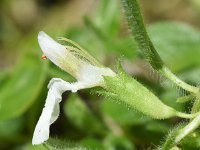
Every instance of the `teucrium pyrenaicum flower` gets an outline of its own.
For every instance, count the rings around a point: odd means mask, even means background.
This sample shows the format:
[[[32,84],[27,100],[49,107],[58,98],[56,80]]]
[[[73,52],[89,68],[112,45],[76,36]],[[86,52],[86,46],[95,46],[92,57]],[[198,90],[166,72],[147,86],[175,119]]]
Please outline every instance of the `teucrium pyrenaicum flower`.
[[[50,82],[48,86],[49,89],[47,99],[41,115],[35,129],[32,141],[33,144],[41,144],[49,138],[49,129],[51,124],[58,118],[59,114],[59,104],[62,99],[61,96],[63,92],[69,90],[75,92],[80,89],[93,87],[96,86],[102,86],[104,83],[103,76],[115,76],[115,73],[110,69],[102,66],[101,64],[78,45],[72,41],[63,38],[60,40],[65,40],[70,44],[66,46],[61,44],[60,44],[43,32],[41,31],[38,36],[38,41],[41,48],[45,56],[49,59],[56,65],[70,74],[76,78],[78,82],[70,83],[58,78],[53,78]]]
[[[72,75],[77,79],[77,82],[71,83],[61,80],[63,79],[54,78],[51,80],[48,86],[49,89],[47,99],[41,115],[35,129],[32,142],[34,144],[41,144],[49,138],[49,128],[52,123],[58,118],[59,112],[59,103],[62,99],[61,100],[61,96],[63,92],[69,90],[73,92],[84,88],[88,88],[96,86],[102,86],[106,90],[102,92],[105,95],[117,100],[121,103],[125,104],[131,108],[138,110],[144,114],[156,119],[164,119],[176,116],[184,118],[193,118],[200,114],[198,113],[192,114],[188,114],[180,112],[170,107],[165,104],[155,95],[145,87],[136,80],[126,74],[123,70],[119,68],[118,74],[115,74],[111,69],[104,67],[96,60],[78,45],[72,41],[65,39],[61,39],[67,41],[69,45],[65,46],[58,43],[51,38],[43,32],[40,32],[38,38],[40,46],[45,56],[51,60],[55,64]]]

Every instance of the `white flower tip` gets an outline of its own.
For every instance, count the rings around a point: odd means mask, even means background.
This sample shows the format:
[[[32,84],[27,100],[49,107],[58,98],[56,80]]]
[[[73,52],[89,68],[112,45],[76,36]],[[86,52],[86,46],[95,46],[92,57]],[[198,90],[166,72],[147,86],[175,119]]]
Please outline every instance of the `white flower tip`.
[[[42,31],[40,31],[38,35],[38,41],[41,48],[44,53],[48,50],[49,46],[48,47],[49,43],[54,43],[55,41],[44,32]]]
[[[44,53],[44,54],[49,53],[49,52],[54,53],[59,51],[59,49],[63,49],[65,47],[54,40],[44,32],[42,31],[40,31],[38,35],[38,41],[41,48]]]
[[[40,31],[38,35],[38,37],[46,36],[46,33],[44,31]]]
[[[65,46],[62,45],[57,42],[49,36],[44,32],[42,31],[40,31],[38,35],[38,42],[41,49],[44,54],[45,59],[46,58],[49,58],[53,63],[60,67],[61,67],[59,63],[62,59],[65,59],[63,58],[65,55],[67,50],[66,50]]]

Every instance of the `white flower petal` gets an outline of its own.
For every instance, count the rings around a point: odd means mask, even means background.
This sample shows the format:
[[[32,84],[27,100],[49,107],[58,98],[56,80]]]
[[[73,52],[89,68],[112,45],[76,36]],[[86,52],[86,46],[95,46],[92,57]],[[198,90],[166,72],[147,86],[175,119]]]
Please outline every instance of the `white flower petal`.
[[[84,88],[88,88],[96,86],[99,86],[103,80],[103,75],[108,76],[115,76],[114,72],[108,68],[101,68],[90,65],[86,65],[88,66],[83,67],[81,71],[82,78],[79,79],[78,82],[73,83],[69,83],[64,81],[61,79],[57,78],[53,78],[49,83],[48,88],[49,88],[48,95],[46,100],[45,107],[44,107],[41,115],[37,124],[33,135],[32,144],[40,144],[47,140],[49,137],[49,130],[50,126],[58,117],[60,112],[59,105],[59,104],[62,99],[61,94],[65,91],[69,90],[73,92],[77,92],[76,91]]]
[[[59,102],[55,96],[52,90],[50,89],[48,93],[48,95],[46,101],[45,107],[44,107],[41,115],[37,124],[33,135],[32,144],[40,144],[47,140],[49,137],[49,128],[51,123],[57,119],[59,112],[58,113],[58,114],[53,113],[54,111],[54,109],[57,103],[59,103]]]
[[[33,135],[32,144],[40,144],[47,140],[49,137],[49,130],[50,126],[58,117],[60,112],[59,105],[60,102],[62,98],[61,96],[64,91],[70,89],[71,84],[59,79],[52,79],[50,82],[48,87],[49,87],[48,95],[46,100],[45,107],[44,107],[41,115],[37,124]]]
[[[57,78],[53,78],[49,83],[48,87],[49,89],[48,94],[44,108],[37,124],[33,135],[32,144],[41,144],[49,138],[49,130],[50,126],[58,117],[60,112],[59,105],[60,101],[62,100],[61,96],[63,92],[69,90],[73,92],[85,88],[90,88],[96,86],[101,86],[103,82],[103,76],[114,76],[116,75],[111,69],[107,68],[98,67],[93,65],[86,61],[84,61],[75,55],[70,52],[62,45],[53,40],[53,39],[43,32],[40,32],[38,36],[38,41],[41,48],[45,56],[51,60],[55,64],[75,77],[78,81],[74,83],[70,83],[66,82],[61,79]],[[87,58],[91,58],[85,54]]]
[[[91,85],[91,87],[97,86],[101,86],[101,85],[103,81],[103,76],[115,76],[116,74],[109,68],[102,68],[88,64],[87,65],[83,65],[81,69],[80,70],[80,78],[77,80],[80,81],[86,84]]]
[[[40,144],[48,140],[49,136],[49,132],[50,126],[58,117],[60,112],[59,105],[59,104],[62,99],[61,95],[62,95],[63,92],[69,90],[73,92],[75,92],[78,90],[83,88],[87,88],[87,85],[82,84],[81,82],[69,83],[57,78],[53,78],[50,82],[48,86],[49,89],[48,94],[46,101],[45,106],[43,109],[42,113],[36,126],[33,136],[32,143],[33,145],[38,144]]]
[[[65,58],[67,54],[67,49],[65,47],[54,40],[44,32],[42,31],[40,31],[38,35],[38,41],[41,48],[45,56],[47,56],[47,58],[49,58],[52,62],[58,66],[60,66],[60,60],[65,59]]]
[[[44,54],[42,57],[44,59],[48,58],[49,59],[56,65],[70,74],[74,77],[77,78],[79,75],[79,71],[80,67],[83,62],[78,58],[71,53],[69,49],[64,46],[65,45],[60,44],[54,40],[52,38],[42,31],[38,33],[38,41],[41,48]]]

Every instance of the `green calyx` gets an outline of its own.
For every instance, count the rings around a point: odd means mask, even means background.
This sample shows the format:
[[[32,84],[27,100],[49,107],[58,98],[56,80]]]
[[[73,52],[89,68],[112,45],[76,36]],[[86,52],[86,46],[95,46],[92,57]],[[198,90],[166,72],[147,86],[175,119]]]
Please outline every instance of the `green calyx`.
[[[114,99],[121,103],[122,103],[128,106],[128,108],[132,108],[137,110],[141,112],[146,115],[156,119],[163,119],[172,117],[176,116],[184,118],[192,118],[196,116],[198,114],[187,114],[180,112],[179,112],[172,108],[166,105],[156,96],[149,90],[136,80],[130,76],[125,73],[122,69],[119,69],[119,70],[118,74],[114,77],[107,77],[109,76],[104,77],[105,84],[104,86],[105,92],[103,92],[103,95],[105,95]]]

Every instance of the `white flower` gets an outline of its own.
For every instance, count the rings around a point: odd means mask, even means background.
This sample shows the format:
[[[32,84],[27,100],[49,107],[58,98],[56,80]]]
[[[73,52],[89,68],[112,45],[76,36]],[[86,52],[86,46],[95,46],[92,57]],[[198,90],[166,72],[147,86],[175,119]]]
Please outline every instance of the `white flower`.
[[[49,129],[51,124],[58,118],[60,110],[59,109],[59,104],[62,99],[61,94],[68,90],[74,92],[81,89],[94,87],[95,86],[103,86],[103,76],[115,76],[115,73],[111,69],[103,67],[91,56],[78,45],[69,40],[65,40],[68,42],[75,47],[69,46],[65,46],[58,43],[46,34],[44,32],[40,32],[38,36],[38,41],[41,48],[44,54],[44,56],[51,60],[55,64],[59,67],[66,71],[77,79],[77,82],[71,83],[62,80],[58,78],[53,78],[49,83],[48,87],[49,89],[47,99],[41,115],[37,124],[33,135],[32,144],[40,144],[48,140],[49,136]],[[62,39],[60,40],[64,40],[66,39]]]

